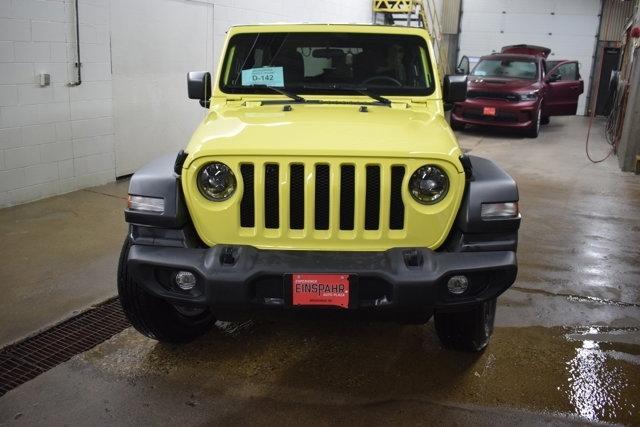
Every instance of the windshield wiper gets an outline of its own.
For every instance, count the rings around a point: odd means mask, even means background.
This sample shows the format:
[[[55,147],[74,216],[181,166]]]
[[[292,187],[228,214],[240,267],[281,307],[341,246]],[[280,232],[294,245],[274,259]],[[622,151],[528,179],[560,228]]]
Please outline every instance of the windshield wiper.
[[[392,102],[391,100],[376,93],[370,90],[369,88],[360,86],[336,85],[332,85],[331,88],[339,90],[349,90],[369,97],[373,99],[382,104],[390,106]]]
[[[280,94],[288,97],[296,102],[306,102],[306,100],[302,97],[291,91],[283,89],[279,87],[270,86],[263,84],[256,84],[249,87],[260,88],[264,88],[269,89]]]
[[[376,93],[367,88],[353,88],[353,90],[361,94],[368,96],[373,99],[381,103],[382,104],[390,106],[392,102],[391,100]]]
[[[337,90],[347,90],[367,96],[384,105],[391,106],[392,101],[391,100],[372,91],[369,88],[360,86],[332,85],[330,87]],[[296,102],[305,103],[323,103],[323,100],[308,100],[289,90],[278,87],[265,85],[266,84],[256,84],[248,87],[264,89],[268,89],[288,97],[289,98]],[[300,87],[302,90],[311,88],[305,85]]]

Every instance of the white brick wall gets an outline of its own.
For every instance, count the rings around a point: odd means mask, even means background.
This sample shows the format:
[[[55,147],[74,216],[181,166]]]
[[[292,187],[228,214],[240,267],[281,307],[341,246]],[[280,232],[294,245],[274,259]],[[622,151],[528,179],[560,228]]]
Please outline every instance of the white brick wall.
[[[83,66],[83,84],[73,88],[66,84],[75,79],[76,46],[75,41],[75,7],[72,0],[0,0],[0,207],[22,203],[92,185],[102,184],[116,179],[113,145],[113,122],[109,40],[109,0],[80,0],[80,14],[81,59]],[[38,73],[48,73],[51,77],[51,86],[41,88],[36,82]]]
[[[371,0],[126,0],[80,0],[80,31],[83,84],[75,88],[66,84],[75,79],[76,46],[74,0],[0,0],[0,208],[115,180],[117,158],[135,158],[133,169],[159,154],[159,147],[175,151],[183,147],[193,129],[193,116],[203,113],[196,106],[187,111],[181,106],[186,95],[183,67],[213,69],[217,64],[224,35],[230,25],[243,23],[290,22],[370,22]],[[206,52],[175,42],[178,38],[170,37],[160,46],[155,31],[173,28],[184,34],[193,34],[192,6],[197,3],[205,4],[209,11],[205,42]],[[137,43],[126,42],[112,45],[112,32],[123,28],[112,24],[114,3],[121,14],[116,18],[136,27],[133,33]],[[148,128],[154,123],[166,123],[175,120],[173,133],[151,134]],[[39,73],[51,74],[51,86],[41,87],[35,83]],[[141,53],[151,54],[155,59],[152,70],[145,69]],[[124,71],[115,89],[112,69]],[[119,172],[130,172],[130,166],[124,165]],[[145,90],[134,80],[151,86]],[[157,137],[169,139],[162,146]],[[112,65],[112,54],[119,62]],[[142,17],[133,22],[131,16]]]

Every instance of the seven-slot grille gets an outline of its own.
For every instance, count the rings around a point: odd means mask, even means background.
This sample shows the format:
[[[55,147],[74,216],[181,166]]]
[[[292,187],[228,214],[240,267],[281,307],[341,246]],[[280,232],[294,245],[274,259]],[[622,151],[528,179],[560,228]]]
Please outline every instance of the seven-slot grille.
[[[403,230],[405,221],[405,209],[402,197],[402,184],[406,168],[401,165],[393,165],[384,170],[384,166],[377,164],[356,165],[352,164],[333,165],[325,164],[307,164],[295,163],[282,165],[273,163],[256,164],[240,164],[240,170],[244,187],[240,207],[240,226],[248,228],[256,227],[256,216],[260,216],[265,229],[287,228],[291,230],[302,230],[306,229],[327,230],[331,227],[346,231],[355,230],[358,225],[365,230]],[[257,167],[263,168],[263,182],[258,184],[255,179]],[[338,212],[332,224],[332,203],[336,203]],[[280,204],[286,201],[283,197],[288,198],[289,210],[281,209]],[[264,200],[264,206],[256,206],[256,200]],[[313,209],[313,215],[305,215],[306,209]],[[263,197],[256,198],[256,192],[263,192]],[[283,185],[288,191],[282,193]],[[389,191],[382,191],[385,185]],[[388,208],[388,212],[381,211]]]

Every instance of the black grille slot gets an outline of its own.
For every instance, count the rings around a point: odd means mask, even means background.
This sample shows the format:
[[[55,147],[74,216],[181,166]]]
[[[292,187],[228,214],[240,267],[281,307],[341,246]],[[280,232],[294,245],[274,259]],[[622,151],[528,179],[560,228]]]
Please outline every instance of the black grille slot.
[[[355,167],[352,165],[342,165],[341,170],[340,205],[340,230],[354,230],[354,214],[355,204],[354,200],[355,186]]]
[[[265,228],[271,229],[275,229],[279,228],[279,166],[276,164],[267,164],[265,167],[265,186],[264,190],[265,210],[264,214]]]
[[[330,174],[329,165],[316,165],[315,208],[315,230],[329,230],[329,220]]]
[[[254,196],[254,166],[250,164],[244,164],[240,166],[244,189],[241,201],[240,210],[240,223],[241,227],[255,227]]]
[[[304,229],[304,165],[299,164],[295,164],[290,166],[290,229]]]
[[[365,210],[365,230],[375,230],[379,229],[380,195],[380,168],[376,165],[368,165],[366,168],[366,187]]]
[[[389,228],[393,230],[400,230],[404,228],[404,206],[402,198],[402,183],[405,171],[404,166],[393,166],[391,169],[391,183]]]

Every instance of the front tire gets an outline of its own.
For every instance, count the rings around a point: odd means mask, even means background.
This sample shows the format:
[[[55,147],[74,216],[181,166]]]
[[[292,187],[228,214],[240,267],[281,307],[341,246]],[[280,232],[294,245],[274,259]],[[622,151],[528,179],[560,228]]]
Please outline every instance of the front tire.
[[[120,300],[124,313],[136,330],[148,337],[159,341],[171,343],[183,343],[191,341],[207,332],[216,321],[209,309],[197,309],[176,307],[169,303],[148,293],[127,274],[127,261],[131,245],[129,237],[124,242],[119,261],[117,282]]]
[[[438,312],[434,313],[435,328],[441,343],[448,348],[461,351],[476,352],[482,351],[486,347],[493,332],[496,306],[496,299],[492,299],[465,309],[460,311],[452,312]]]
[[[539,134],[541,124],[542,120],[542,113],[541,108],[539,108],[536,113],[536,118],[532,125],[529,129],[527,129],[526,133],[529,138],[537,138]]]

